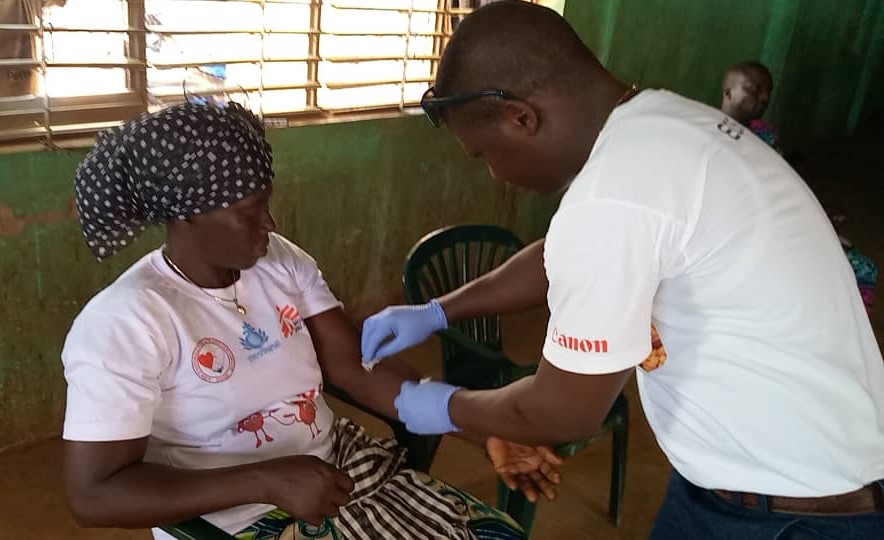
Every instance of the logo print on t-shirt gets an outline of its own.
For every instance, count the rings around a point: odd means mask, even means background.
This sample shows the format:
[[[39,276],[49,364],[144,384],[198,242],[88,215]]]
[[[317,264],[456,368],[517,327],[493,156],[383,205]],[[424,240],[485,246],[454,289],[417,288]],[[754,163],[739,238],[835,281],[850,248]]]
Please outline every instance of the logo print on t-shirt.
[[[272,415],[279,409],[274,409],[266,413],[262,412],[257,412],[238,422],[237,427],[237,432],[242,433],[246,431],[253,433],[256,439],[256,448],[260,448],[263,443],[259,435],[259,432],[263,434],[266,442],[273,442],[274,438],[268,434],[265,428],[265,418],[272,418],[278,421],[280,420]]]
[[[279,321],[282,333],[285,338],[289,337],[293,334],[302,330],[304,325],[301,317],[297,309],[290,305],[285,305],[284,307],[276,306],[279,317]]]
[[[281,341],[277,339],[272,342],[268,343],[269,338],[266,332],[249,324],[248,322],[243,322],[243,334],[239,341],[242,347],[247,351],[255,351],[247,357],[249,361],[254,361],[279,349],[281,345]]]
[[[267,333],[260,329],[256,329],[247,322],[243,322],[243,335],[240,339],[240,343],[245,350],[253,350],[260,349],[268,340]]]
[[[309,427],[312,439],[322,432],[317,423],[317,414],[318,408],[315,401],[316,396],[322,392],[322,384],[318,388],[299,394],[295,399],[283,400],[284,404],[292,409],[278,407],[264,411],[259,411],[251,414],[237,423],[236,432],[240,434],[247,432],[252,433],[255,438],[255,448],[260,448],[265,442],[272,443],[275,439],[267,431],[271,424],[269,420],[273,420],[281,426],[290,426],[301,422]],[[262,441],[261,434],[265,438]]]
[[[317,410],[317,406],[315,400],[317,393],[321,391],[321,385],[319,390],[311,390],[298,395],[298,399],[292,400],[286,400],[285,403],[298,407],[298,413],[295,417],[297,421],[305,424],[309,427],[312,439],[322,432],[316,422]]]
[[[560,333],[556,326],[549,338],[552,342],[561,347],[575,352],[590,353],[608,353],[608,341],[605,339],[589,339],[572,336]]]
[[[208,383],[219,383],[225,381],[231,377],[235,368],[235,358],[229,347],[221,341],[215,338],[203,338],[197,342],[192,354],[192,366],[197,376]]]
[[[745,128],[743,126],[727,117],[725,117],[718,123],[717,128],[723,133],[724,133],[734,140],[739,140],[745,132]]]

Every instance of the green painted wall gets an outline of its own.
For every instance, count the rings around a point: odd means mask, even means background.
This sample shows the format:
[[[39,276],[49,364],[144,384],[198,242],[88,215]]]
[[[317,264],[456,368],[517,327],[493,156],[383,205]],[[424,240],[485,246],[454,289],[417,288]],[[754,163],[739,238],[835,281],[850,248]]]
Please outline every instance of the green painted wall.
[[[526,240],[542,234],[555,203],[512,191],[491,181],[481,163],[468,160],[451,137],[432,129],[419,117],[271,131],[278,176],[274,207],[281,231],[316,256],[329,281],[353,314],[364,314],[399,297],[401,263],[406,251],[420,235],[443,224],[492,221],[514,229]],[[565,13],[588,43],[619,76],[647,87],[664,86],[717,106],[720,74],[727,64],[758,57],[772,66],[776,82],[771,114],[786,138],[795,141],[846,133],[881,103],[884,86],[881,64],[884,11],[881,0],[715,0],[569,0]],[[0,448],[59,432],[63,412],[64,390],[59,355],[69,323],[83,304],[134,260],[162,240],[158,230],[144,236],[140,242],[110,262],[97,264],[84,246],[69,206],[72,198],[72,173],[85,151],[66,153],[26,153],[0,156],[0,316]]]
[[[716,106],[720,106],[720,80],[727,66],[746,60],[760,60],[771,69],[774,79],[772,102],[767,115],[779,127],[785,147],[792,148],[828,137],[849,134],[876,109],[884,108],[884,3],[876,0],[573,0],[566,2],[565,15],[603,62],[624,81],[635,82],[644,87],[664,87]]]
[[[468,159],[451,136],[430,127],[424,118],[415,117],[270,131],[277,175],[273,206],[281,232],[300,244],[317,259],[331,285],[353,314],[364,314],[400,298],[402,261],[409,248],[423,234],[441,225],[474,222],[493,222],[512,228],[526,239],[541,235],[556,202],[516,192],[491,180],[481,162]],[[69,153],[31,153],[0,155],[0,248],[4,261],[0,268],[0,317],[0,448],[58,432],[63,414],[64,390],[59,354],[70,323],[83,304],[131,263],[163,240],[158,228],[140,239],[132,248],[104,263],[96,262],[86,248],[69,207],[73,195],[72,174],[85,151]]]

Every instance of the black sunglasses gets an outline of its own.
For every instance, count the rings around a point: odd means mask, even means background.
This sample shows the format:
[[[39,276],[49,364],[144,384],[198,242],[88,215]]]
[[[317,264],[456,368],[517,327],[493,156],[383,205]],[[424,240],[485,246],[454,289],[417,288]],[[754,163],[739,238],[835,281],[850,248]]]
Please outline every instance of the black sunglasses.
[[[443,123],[441,113],[441,109],[449,106],[462,104],[469,101],[489,97],[494,97],[508,100],[519,99],[506,90],[496,89],[460,95],[441,97],[435,97],[435,87],[432,86],[426,90],[421,99],[420,104],[431,124],[435,127],[441,127]]]

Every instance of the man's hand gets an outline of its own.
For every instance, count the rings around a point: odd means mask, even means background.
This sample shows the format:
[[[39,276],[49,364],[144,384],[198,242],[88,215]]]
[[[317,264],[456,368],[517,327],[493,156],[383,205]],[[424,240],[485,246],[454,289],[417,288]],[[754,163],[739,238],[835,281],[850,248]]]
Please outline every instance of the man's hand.
[[[494,437],[489,437],[486,441],[486,450],[494,468],[508,488],[512,490],[520,489],[529,501],[536,502],[540,492],[549,500],[554,500],[556,496],[555,486],[561,482],[561,476],[556,467],[562,465],[563,461],[551,448],[542,446],[534,447],[517,444]]]
[[[364,367],[369,368],[377,361],[423,342],[434,332],[447,328],[448,322],[444,311],[439,303],[435,299],[426,304],[413,306],[397,306],[389,307],[366,319],[363,324],[361,344],[362,362]]]
[[[265,499],[296,517],[314,525],[320,525],[325,518],[331,518],[339,515],[339,508],[346,505],[350,500],[350,494],[354,488],[354,482],[347,473],[341,471],[317,457],[309,455],[301,455],[281,458],[261,463],[261,470],[264,474],[267,492]]]
[[[423,380],[419,383],[412,381],[404,381],[401,386],[400,393],[394,400],[394,405],[397,410],[399,420],[404,423],[409,432],[425,435],[450,433],[460,430],[451,421],[448,410],[448,403],[452,395],[461,388],[437,381]]]

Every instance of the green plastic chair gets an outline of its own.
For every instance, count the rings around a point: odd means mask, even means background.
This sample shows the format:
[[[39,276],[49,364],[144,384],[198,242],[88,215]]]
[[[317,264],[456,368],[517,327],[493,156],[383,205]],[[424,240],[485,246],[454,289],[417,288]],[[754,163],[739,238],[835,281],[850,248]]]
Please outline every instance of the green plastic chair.
[[[523,242],[507,229],[491,225],[465,225],[444,228],[431,232],[418,241],[406,258],[403,279],[405,299],[412,304],[421,304],[445,294],[494,269],[524,247]],[[443,379],[449,383],[472,389],[489,389],[501,387],[517,379],[535,372],[536,365],[520,366],[513,363],[503,352],[499,316],[489,316],[454,323],[447,329],[437,333],[441,339]],[[615,525],[620,525],[622,496],[624,489],[628,436],[628,402],[621,393],[611,408],[600,432],[590,439],[560,445],[555,450],[561,457],[568,457],[590,444],[610,430],[613,438],[612,465],[609,504],[609,517]],[[530,535],[537,504],[529,502],[521,491],[510,490],[499,480],[497,507],[509,513]],[[430,463],[440,441],[438,436],[425,443],[423,449],[431,454],[419,457],[421,463]]]
[[[177,539],[182,540],[235,540],[235,537],[229,534],[200,517],[197,517],[177,524],[161,526],[160,529]]]
[[[344,391],[331,385],[324,385],[324,393],[332,396],[360,410],[383,420],[391,429],[395,438],[401,447],[408,449],[404,467],[428,473],[435,450],[438,445],[437,437],[433,437],[418,435],[408,432],[401,422],[387,418],[362,405],[354,400]],[[159,526],[163,531],[180,540],[227,540],[235,538],[199,516],[194,518],[174,524]]]

